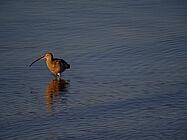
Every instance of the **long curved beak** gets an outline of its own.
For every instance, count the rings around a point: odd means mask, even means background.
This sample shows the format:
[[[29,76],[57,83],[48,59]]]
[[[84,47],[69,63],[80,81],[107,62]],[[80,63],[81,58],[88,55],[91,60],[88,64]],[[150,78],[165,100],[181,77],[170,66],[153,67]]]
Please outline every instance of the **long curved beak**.
[[[30,68],[32,65],[33,64],[36,62],[45,58],[45,56],[44,56],[40,58],[39,58],[31,63],[29,66]]]

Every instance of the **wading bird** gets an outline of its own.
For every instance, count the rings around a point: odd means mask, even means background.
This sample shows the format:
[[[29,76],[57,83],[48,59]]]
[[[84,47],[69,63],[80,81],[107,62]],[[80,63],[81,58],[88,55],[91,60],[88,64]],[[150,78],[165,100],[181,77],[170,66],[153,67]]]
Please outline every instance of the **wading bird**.
[[[30,66],[31,68],[32,64],[33,64],[38,61],[44,59],[46,59],[46,62],[47,66],[51,72],[55,73],[55,77],[57,77],[57,74],[60,78],[62,72],[66,71],[65,70],[70,68],[70,65],[62,59],[53,58],[53,57],[52,53],[46,53],[45,56],[44,56],[40,58],[39,58],[31,63]]]

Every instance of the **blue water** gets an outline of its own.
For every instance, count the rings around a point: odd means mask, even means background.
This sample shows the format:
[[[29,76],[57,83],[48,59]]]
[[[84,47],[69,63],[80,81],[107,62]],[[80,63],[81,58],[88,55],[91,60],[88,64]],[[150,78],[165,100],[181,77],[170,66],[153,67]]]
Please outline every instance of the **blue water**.
[[[26,139],[33,140],[40,139],[87,140],[103,139],[110,140],[163,140],[187,140],[187,64],[187,2],[184,0],[125,0],[97,0],[93,1],[89,0],[69,1],[59,0],[47,1],[38,1],[32,0],[28,1],[20,0],[15,1],[8,0],[0,2],[0,96],[0,139],[8,140],[15,139]],[[37,62],[31,67],[28,66],[36,59],[44,55],[47,52],[52,52],[55,58],[64,58],[72,67],[64,72],[61,80],[55,78],[54,76],[47,68],[44,60]]]

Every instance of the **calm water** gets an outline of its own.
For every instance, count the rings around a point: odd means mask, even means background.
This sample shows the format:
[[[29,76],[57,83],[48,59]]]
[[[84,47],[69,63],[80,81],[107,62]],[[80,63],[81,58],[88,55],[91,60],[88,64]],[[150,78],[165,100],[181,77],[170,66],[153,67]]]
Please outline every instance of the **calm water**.
[[[107,139],[118,140],[122,139],[129,140],[187,140],[187,134],[187,46],[187,2],[184,0],[117,0],[82,0],[76,1],[68,0],[38,1],[32,0],[28,1],[20,0],[13,1],[9,0],[3,1],[1,0],[0,5],[0,107],[0,139],[26,139],[30,140],[43,139],[86,140]],[[44,55],[47,52],[52,52],[55,57],[64,59],[71,64],[71,69],[64,71],[62,80],[55,80],[54,76],[47,68],[44,61],[40,61],[36,63],[30,68],[28,66],[32,61]]]

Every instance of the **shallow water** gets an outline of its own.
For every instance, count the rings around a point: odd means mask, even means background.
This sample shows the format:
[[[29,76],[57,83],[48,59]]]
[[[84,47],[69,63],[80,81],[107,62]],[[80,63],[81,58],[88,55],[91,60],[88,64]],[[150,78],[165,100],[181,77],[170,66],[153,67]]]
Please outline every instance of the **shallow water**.
[[[0,104],[1,108],[0,115],[0,139],[74,139],[78,140],[105,139],[124,139],[133,140],[137,139],[148,140],[166,139],[185,140],[187,131],[187,93],[186,79],[187,73],[187,39],[187,2],[183,0],[175,0],[155,1],[151,0],[133,1],[114,0],[94,1],[89,0],[71,1],[60,1],[56,0],[50,1],[21,1],[23,0],[13,1],[7,0],[0,2],[0,86]],[[45,54],[47,52],[52,52],[55,57],[65,59],[72,67],[64,72],[61,80],[55,80],[54,75],[48,70],[44,61],[37,62],[32,67],[28,67],[31,62]]]

